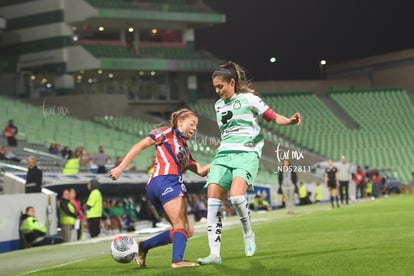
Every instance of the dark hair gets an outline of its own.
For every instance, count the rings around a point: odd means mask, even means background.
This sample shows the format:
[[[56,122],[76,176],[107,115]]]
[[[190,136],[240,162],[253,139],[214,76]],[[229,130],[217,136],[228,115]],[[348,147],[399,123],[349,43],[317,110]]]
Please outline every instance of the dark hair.
[[[100,184],[97,180],[93,179],[89,181],[89,184],[91,184],[91,190],[98,189],[98,188],[100,185]]]
[[[178,127],[177,126],[177,121],[180,119],[184,119],[191,115],[198,117],[194,114],[194,112],[189,109],[184,108],[182,109],[181,109],[172,113],[170,117],[170,125],[174,128]]]
[[[243,68],[234,62],[228,61],[227,63],[219,66],[212,74],[212,78],[219,77],[228,83],[234,78],[235,84],[235,92],[240,93],[254,93],[255,91],[251,86],[251,82],[247,79],[245,71]]]

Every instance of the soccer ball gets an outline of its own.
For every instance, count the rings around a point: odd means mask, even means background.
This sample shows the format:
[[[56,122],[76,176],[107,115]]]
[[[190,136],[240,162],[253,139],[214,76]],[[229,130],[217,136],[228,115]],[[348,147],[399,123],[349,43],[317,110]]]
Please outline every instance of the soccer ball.
[[[130,262],[137,256],[138,252],[138,245],[136,241],[133,237],[126,235],[117,235],[112,241],[110,251],[112,256],[114,260],[120,263],[128,263]]]

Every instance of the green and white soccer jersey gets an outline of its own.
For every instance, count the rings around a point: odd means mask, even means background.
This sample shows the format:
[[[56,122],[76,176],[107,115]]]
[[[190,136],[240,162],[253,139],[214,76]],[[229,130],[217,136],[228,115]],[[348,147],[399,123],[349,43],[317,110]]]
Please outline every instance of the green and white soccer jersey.
[[[225,100],[218,100],[215,105],[217,122],[221,133],[221,144],[217,152],[226,151],[243,151],[256,152],[260,158],[264,142],[263,135],[260,133],[261,129],[258,123],[258,116],[264,113],[269,107],[257,96],[251,93],[237,93],[232,98]]]

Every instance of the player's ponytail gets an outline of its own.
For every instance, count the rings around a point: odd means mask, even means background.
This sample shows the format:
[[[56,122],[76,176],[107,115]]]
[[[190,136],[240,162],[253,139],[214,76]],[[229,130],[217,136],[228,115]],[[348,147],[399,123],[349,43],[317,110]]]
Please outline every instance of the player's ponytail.
[[[216,77],[220,77],[228,83],[233,79],[235,82],[235,93],[253,93],[255,92],[251,85],[250,81],[247,79],[246,74],[244,69],[236,63],[229,60],[227,63],[219,66],[213,73],[212,78]]]

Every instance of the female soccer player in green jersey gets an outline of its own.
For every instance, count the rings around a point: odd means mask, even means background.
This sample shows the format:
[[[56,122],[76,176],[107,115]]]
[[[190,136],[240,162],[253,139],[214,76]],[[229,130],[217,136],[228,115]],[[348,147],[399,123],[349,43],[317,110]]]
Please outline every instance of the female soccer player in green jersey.
[[[300,125],[302,118],[300,113],[295,113],[289,118],[275,112],[262,101],[255,93],[246,77],[245,71],[237,64],[232,61],[218,67],[212,74],[212,82],[216,92],[220,99],[215,103],[217,121],[221,135],[221,143],[213,160],[208,174],[207,187],[208,204],[207,223],[208,239],[210,251],[209,256],[197,260],[201,264],[221,264],[220,250],[222,229],[221,212],[222,200],[227,198],[227,194],[239,217],[243,231],[246,256],[253,256],[256,250],[255,237],[252,227],[246,192],[253,189],[253,184],[258,171],[259,161],[264,143],[264,139],[260,132],[261,128],[258,123],[258,116],[262,116],[267,122],[272,122],[278,125]]]

